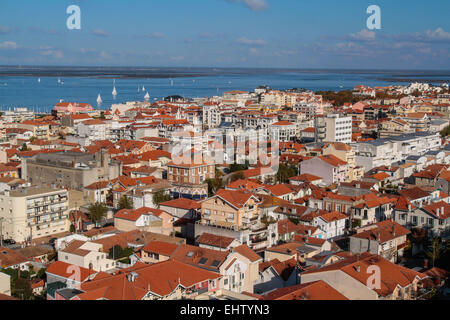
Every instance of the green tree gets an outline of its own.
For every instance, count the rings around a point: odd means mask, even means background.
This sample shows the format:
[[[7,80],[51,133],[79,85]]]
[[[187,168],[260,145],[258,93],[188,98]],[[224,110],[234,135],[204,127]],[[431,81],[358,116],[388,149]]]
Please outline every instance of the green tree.
[[[153,194],[153,202],[159,209],[160,203],[162,203],[171,200],[171,196],[168,194],[163,190],[159,190]]]
[[[277,174],[277,181],[280,183],[287,183],[289,182],[289,178],[295,177],[297,173],[295,169],[291,167],[281,164],[280,163],[279,168]]]
[[[231,176],[230,181],[230,182],[234,182],[238,180],[242,180],[246,179],[245,174],[241,171],[235,173]]]
[[[97,224],[98,223],[99,223],[106,214],[108,210],[108,209],[105,204],[99,203],[97,202],[89,207],[89,213],[92,221]]]
[[[448,126],[441,131],[441,136],[444,138],[450,135],[450,126]]]
[[[29,151],[32,149],[28,148],[26,143],[23,143],[21,148],[18,150],[23,151]]]
[[[248,169],[250,165],[248,160],[246,160],[244,164],[240,164],[236,163],[231,164],[229,168],[229,172],[231,173],[239,171],[243,171]]]
[[[121,246],[117,245],[116,245],[109,250],[109,257],[110,259],[119,260],[123,258],[127,258],[131,256],[134,252],[132,248],[122,248]]]
[[[41,268],[37,273],[36,277],[43,280],[46,280],[46,270],[48,269],[44,268]]]
[[[119,210],[126,209],[133,209],[133,202],[131,198],[125,195],[123,195],[120,199],[118,204],[118,208]]]
[[[15,287],[13,293],[12,291],[13,296],[23,300],[30,300],[33,295],[31,285],[29,280],[21,277],[15,281]]]
[[[76,229],[74,225],[72,223],[70,226],[70,231],[71,233],[75,233],[76,231]]]
[[[431,259],[433,267],[435,266],[435,262],[439,260],[440,255],[441,251],[441,242],[440,238],[436,237],[434,237],[431,242],[429,248],[428,247],[429,250],[425,252],[427,256]]]

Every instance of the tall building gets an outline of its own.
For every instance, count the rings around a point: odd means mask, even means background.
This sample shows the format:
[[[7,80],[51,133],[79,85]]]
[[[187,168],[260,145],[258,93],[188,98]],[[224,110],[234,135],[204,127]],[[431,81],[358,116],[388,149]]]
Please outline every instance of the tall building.
[[[68,194],[66,189],[55,189],[48,187],[43,187],[33,186],[11,191],[5,191],[0,194],[0,218],[2,218],[2,227],[0,232],[4,239],[12,239],[19,243],[29,242],[33,239],[60,233],[65,232],[69,230],[68,208]]]
[[[352,117],[345,117],[338,114],[328,114],[327,116],[321,117],[317,117],[315,121],[316,135],[316,142],[337,142],[350,143],[352,140]]]

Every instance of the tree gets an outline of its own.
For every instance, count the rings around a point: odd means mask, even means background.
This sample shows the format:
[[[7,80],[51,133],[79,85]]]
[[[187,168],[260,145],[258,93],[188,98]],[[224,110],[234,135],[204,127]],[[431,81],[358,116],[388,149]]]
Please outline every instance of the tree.
[[[218,190],[223,188],[224,187],[224,183],[223,178],[224,174],[217,168],[215,168],[215,177],[211,179],[207,179],[203,182],[207,184],[208,184],[208,194],[210,197],[214,195]]]
[[[13,292],[13,296],[23,300],[30,300],[33,295],[33,294],[30,282],[28,279],[25,279],[21,277],[15,281],[15,287]]]
[[[295,169],[291,167],[281,164],[280,165],[277,174],[277,181],[280,183],[285,183],[289,182],[289,178],[294,177],[296,174],[297,173]]]
[[[236,163],[231,164],[229,168],[229,172],[231,173],[239,171],[243,171],[248,169],[250,165],[248,160],[246,160],[244,164],[240,164]]]
[[[75,233],[76,232],[76,228],[75,225],[71,224],[70,226],[70,230],[68,230],[72,233]]]
[[[241,171],[234,173],[231,177],[230,182],[234,182],[238,180],[241,180],[246,179],[245,174]]]
[[[27,147],[26,143],[23,143],[22,148],[21,146],[20,151],[30,151],[31,149]]]
[[[431,259],[433,267],[435,266],[435,262],[438,260],[439,260],[441,248],[441,242],[440,238],[436,237],[434,237],[429,247],[429,251],[425,252],[427,256]]]
[[[448,126],[442,130],[441,133],[441,137],[445,138],[446,137],[450,135],[450,126]]]
[[[41,268],[37,273],[36,277],[43,280],[46,280],[46,268]]]
[[[120,198],[119,202],[118,207],[119,210],[126,209],[133,209],[133,202],[131,198],[125,195],[124,195]]]
[[[89,207],[89,213],[92,221],[96,223],[96,224],[99,223],[106,214],[108,210],[108,209],[105,204],[99,203],[97,202]]]
[[[158,190],[160,191],[155,192],[153,196],[153,202],[159,209],[160,203],[162,203],[171,200],[171,196],[168,194],[163,190]]]
[[[109,257],[110,259],[119,260],[123,258],[127,258],[133,254],[134,253],[133,249],[129,248],[125,248],[125,249],[118,245],[116,245],[110,249],[109,252]]]

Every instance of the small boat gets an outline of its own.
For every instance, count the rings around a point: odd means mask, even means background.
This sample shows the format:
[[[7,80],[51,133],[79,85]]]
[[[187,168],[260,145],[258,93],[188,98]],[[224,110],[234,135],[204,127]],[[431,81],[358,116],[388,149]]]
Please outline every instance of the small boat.
[[[59,77],[58,79],[58,83],[60,84],[61,83],[61,79]]]
[[[39,77],[37,81],[38,81],[39,84],[41,81],[41,79]]]
[[[113,88],[112,94],[114,97],[117,96],[117,91],[115,85]]]
[[[150,96],[148,92],[147,92],[145,96],[144,97],[145,100],[149,100],[150,98]]]
[[[142,91],[146,91],[145,86],[143,86],[142,89]]]
[[[171,81],[171,85],[173,88],[174,84],[173,80],[171,80]]]
[[[139,84],[137,88],[137,93],[140,93],[140,89]]]
[[[101,96],[99,93],[97,99],[97,103],[99,106],[102,102]]]

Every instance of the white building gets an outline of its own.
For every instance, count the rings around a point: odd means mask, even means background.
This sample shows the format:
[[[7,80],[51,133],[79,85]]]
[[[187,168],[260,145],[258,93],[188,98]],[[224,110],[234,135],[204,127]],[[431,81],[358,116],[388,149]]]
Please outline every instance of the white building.
[[[316,142],[337,142],[350,143],[352,140],[352,117],[344,117],[338,114],[329,114],[325,117],[317,117],[315,125],[316,131]]]
[[[410,156],[419,156],[433,150],[438,150],[442,144],[440,133],[417,132],[398,136],[379,139],[372,141],[357,143],[352,144],[356,154],[356,165],[363,167],[367,171],[375,167],[384,166],[390,166],[397,162],[401,162]]]
[[[12,239],[19,243],[29,242],[33,239],[60,233],[65,232],[69,230],[68,208],[68,192],[64,189],[55,189],[48,187],[29,187],[6,192],[0,193],[0,218],[3,218],[3,226],[2,231],[3,239]]]

